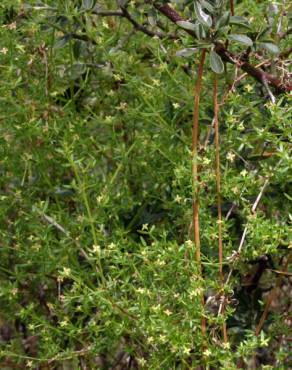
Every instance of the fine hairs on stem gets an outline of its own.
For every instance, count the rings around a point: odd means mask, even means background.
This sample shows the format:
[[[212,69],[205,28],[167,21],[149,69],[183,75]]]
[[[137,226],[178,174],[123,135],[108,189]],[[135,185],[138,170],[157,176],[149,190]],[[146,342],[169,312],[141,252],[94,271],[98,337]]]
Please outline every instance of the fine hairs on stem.
[[[193,119],[192,142],[192,172],[193,194],[193,218],[194,236],[194,240],[196,252],[196,262],[201,275],[202,273],[201,258],[200,237],[199,214],[199,178],[198,155],[199,133],[199,117],[200,97],[202,86],[203,69],[205,61],[206,55],[206,51],[207,50],[203,49],[201,55],[198,70],[198,74],[197,79],[194,90],[194,114]],[[206,322],[204,317],[202,317],[201,324],[201,328],[203,336],[206,334]],[[201,297],[202,306],[204,306],[204,298],[203,293]]]

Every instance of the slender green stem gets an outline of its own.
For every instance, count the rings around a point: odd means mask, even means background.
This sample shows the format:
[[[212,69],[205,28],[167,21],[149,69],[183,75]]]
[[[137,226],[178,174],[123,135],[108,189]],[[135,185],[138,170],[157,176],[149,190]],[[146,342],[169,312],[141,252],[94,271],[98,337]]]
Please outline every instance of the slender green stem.
[[[88,219],[90,224],[91,232],[93,240],[94,245],[98,245],[98,240],[96,231],[95,227],[95,223],[90,206],[87,194],[85,190],[84,184],[81,179],[79,174],[78,169],[74,160],[71,153],[70,152],[69,159],[70,163],[77,181],[79,190],[81,194],[86,210]],[[105,283],[105,279],[101,262],[100,254],[98,254],[97,261],[100,277],[103,284]]]

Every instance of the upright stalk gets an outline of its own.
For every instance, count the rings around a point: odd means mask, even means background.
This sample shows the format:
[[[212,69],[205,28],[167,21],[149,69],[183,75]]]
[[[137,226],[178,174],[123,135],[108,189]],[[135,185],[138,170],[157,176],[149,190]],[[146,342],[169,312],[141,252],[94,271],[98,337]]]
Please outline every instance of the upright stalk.
[[[214,74],[213,102],[214,106],[214,119],[215,139],[216,157],[215,164],[216,184],[217,202],[218,224],[218,248],[219,270],[219,277],[222,289],[224,285],[223,262],[223,253],[222,230],[222,215],[221,192],[221,182],[220,159],[220,152],[219,129],[219,121],[218,117],[219,113],[218,96],[218,81],[217,76],[218,75]],[[227,342],[227,332],[226,323],[223,323],[222,330],[223,334],[224,342]]]
[[[232,16],[234,16],[235,12],[234,11],[234,0],[230,0],[230,11]]]
[[[219,276],[222,284],[224,280],[223,269],[223,254],[222,231],[222,217],[221,194],[221,183],[220,160],[220,153],[219,130],[219,124],[218,115],[219,111],[218,100],[218,81],[216,73],[214,79],[213,95],[214,113],[214,122],[215,138],[216,158],[215,163],[216,185],[217,201],[218,223],[218,246],[219,268]]]
[[[194,240],[196,251],[195,253],[196,257],[196,261],[201,275],[202,274],[201,257],[200,235],[199,216],[199,179],[198,156],[199,134],[199,117],[200,97],[202,85],[203,69],[205,61],[206,54],[206,50],[203,48],[201,55],[198,70],[198,74],[194,90],[194,114],[193,119],[192,142],[192,172],[193,194],[193,218],[194,236]],[[205,335],[206,331],[206,322],[204,317],[202,317],[201,326],[202,334]],[[203,294],[201,298],[202,306],[204,306],[204,297]]]

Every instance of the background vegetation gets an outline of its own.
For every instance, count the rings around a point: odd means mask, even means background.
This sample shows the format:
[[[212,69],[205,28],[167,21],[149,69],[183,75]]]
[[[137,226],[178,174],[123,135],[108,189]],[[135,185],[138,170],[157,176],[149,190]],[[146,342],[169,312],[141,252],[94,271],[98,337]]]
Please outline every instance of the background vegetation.
[[[288,2],[237,0],[233,15],[232,1],[130,1],[21,1],[1,0],[0,9],[1,37],[0,60],[1,83],[0,88],[0,215],[1,219],[0,280],[0,367],[6,369],[285,369],[291,368],[291,316],[291,273],[288,268],[291,257],[291,97],[289,93],[290,15]],[[194,148],[194,88],[202,53],[206,53],[199,110],[199,143]],[[199,203],[200,247],[194,240],[193,205]],[[164,10],[170,6],[183,17],[176,25]],[[214,79],[219,79],[217,106]],[[219,113],[219,132],[214,109]],[[257,74],[248,66],[257,66]],[[194,175],[194,163],[199,173]],[[220,261],[220,242],[223,249]]]

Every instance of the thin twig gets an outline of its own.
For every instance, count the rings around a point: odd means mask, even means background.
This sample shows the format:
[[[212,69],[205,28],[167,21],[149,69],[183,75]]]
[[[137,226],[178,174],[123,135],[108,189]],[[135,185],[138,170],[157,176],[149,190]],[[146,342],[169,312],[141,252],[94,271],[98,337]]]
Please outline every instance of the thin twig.
[[[232,16],[234,16],[235,13],[234,8],[234,0],[230,0],[230,11]]]
[[[121,9],[123,16],[124,17],[133,25],[135,29],[142,32],[147,35],[151,37],[157,37],[161,39],[166,39],[164,38],[173,39],[177,39],[177,36],[172,34],[168,34],[163,32],[157,31],[153,31],[144,26],[136,21],[131,15],[128,11],[126,7],[122,7],[121,5]]]
[[[92,10],[91,13],[96,15],[104,17],[111,16],[119,16],[123,17],[123,12],[120,10]]]
[[[223,260],[223,252],[222,229],[222,215],[221,192],[221,182],[220,159],[220,153],[219,130],[219,121],[218,117],[219,113],[218,96],[218,79],[216,74],[214,74],[213,105],[214,103],[214,118],[215,138],[216,160],[215,166],[216,182],[217,201],[218,223],[218,247],[219,269],[219,277],[222,289],[224,288]],[[228,340],[226,322],[223,322],[222,327],[223,339],[226,344]]]
[[[198,70],[198,74],[197,79],[194,90],[194,114],[193,119],[192,142],[192,171],[193,193],[193,218],[194,236],[194,240],[196,251],[196,261],[201,275],[202,273],[201,258],[200,237],[199,214],[199,179],[198,156],[199,134],[199,115],[200,97],[202,86],[203,69],[205,61],[206,55],[206,50],[202,49]],[[201,324],[202,334],[205,335],[206,331],[206,322],[204,317],[202,317]],[[204,306],[204,297],[203,294],[201,298],[202,306]]]
[[[218,220],[218,244],[219,266],[219,272],[221,283],[224,279],[223,272],[223,256],[222,233],[222,217],[221,194],[221,183],[220,160],[220,154],[219,131],[219,122],[218,115],[219,111],[218,100],[218,82],[217,75],[214,75],[214,89],[213,93],[214,115],[215,141],[216,157],[215,169],[216,179],[217,202]]]
[[[73,238],[70,234],[68,230],[67,230],[61,225],[53,218],[50,216],[49,216],[36,207],[34,207],[34,211],[36,211],[41,217],[44,221],[51,225],[55,228],[61,232],[72,241],[77,245],[80,250],[82,254],[87,260],[91,262],[90,259],[90,258],[86,252],[80,245],[77,240]]]

